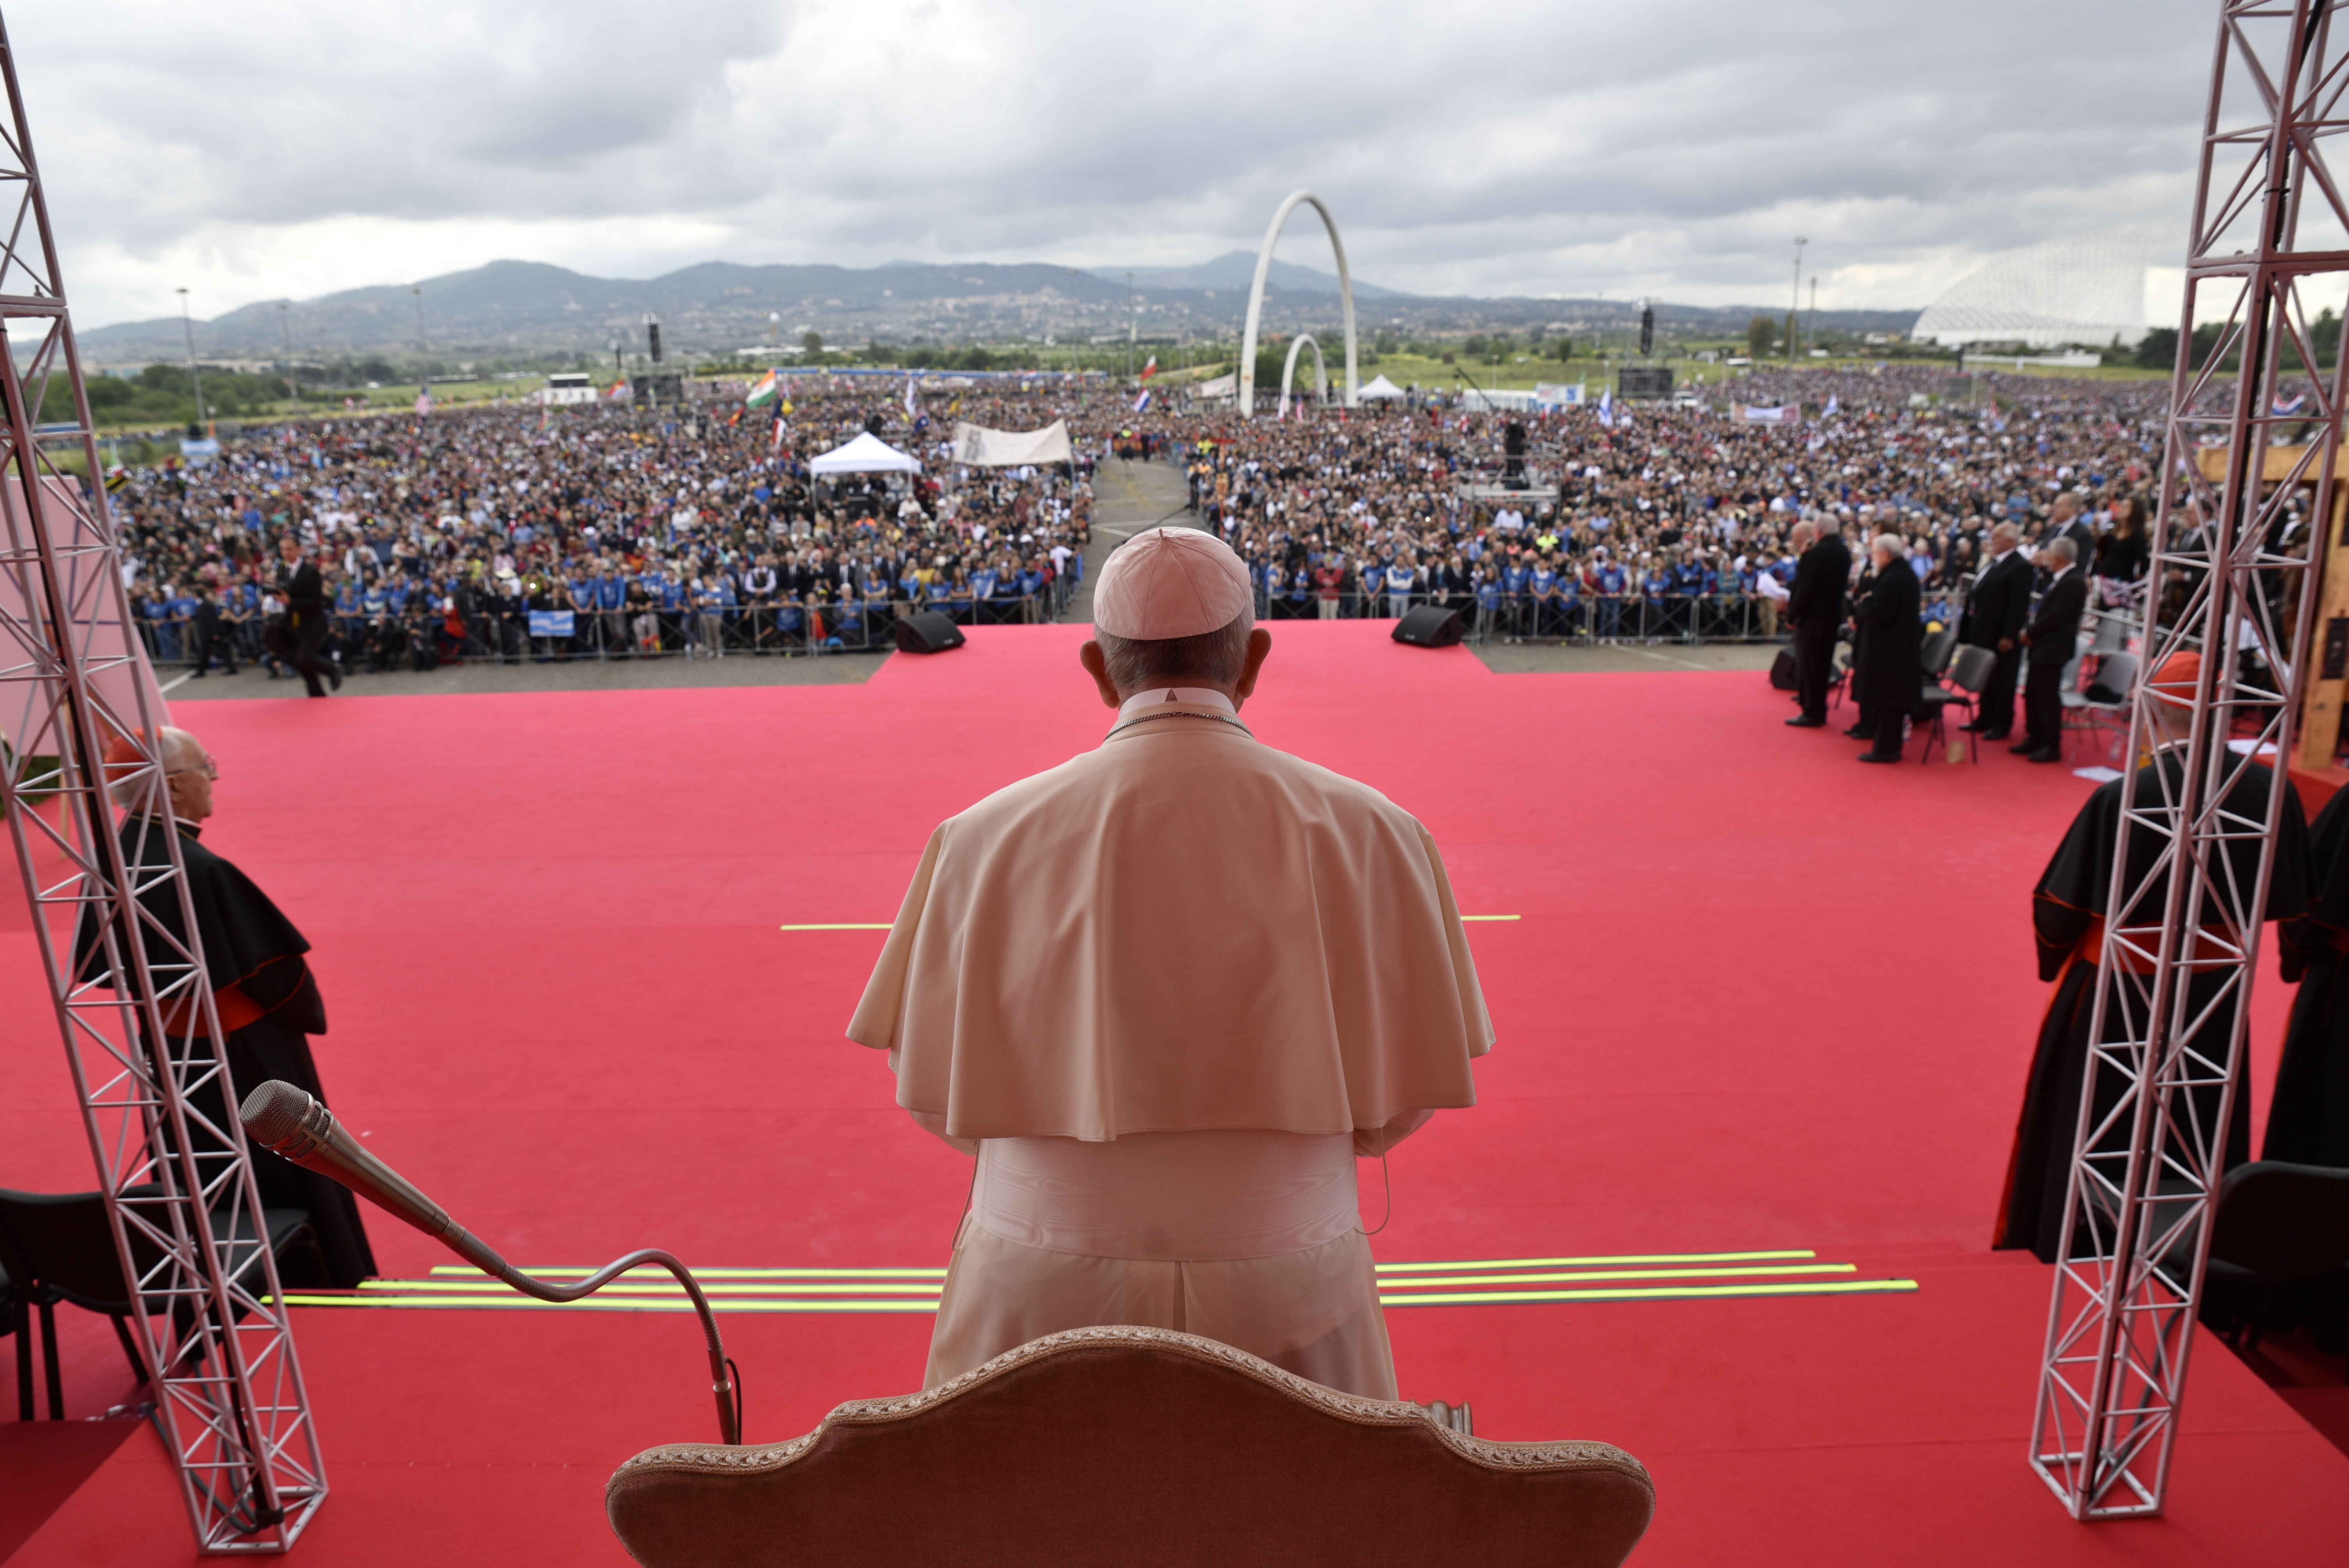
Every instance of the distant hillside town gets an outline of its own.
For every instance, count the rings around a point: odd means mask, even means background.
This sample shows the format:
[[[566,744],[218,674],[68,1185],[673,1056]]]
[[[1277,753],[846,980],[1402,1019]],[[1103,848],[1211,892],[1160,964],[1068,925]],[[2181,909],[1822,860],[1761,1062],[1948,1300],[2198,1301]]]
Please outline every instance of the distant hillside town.
[[[313,299],[254,302],[192,324],[195,356],[208,364],[272,366],[365,359],[479,358],[508,365],[612,365],[646,348],[647,322],[657,323],[671,356],[787,359],[831,346],[1215,346],[1237,340],[1256,257],[1237,250],[1196,266],[1081,269],[1043,263],[941,265],[904,262],[866,268],[706,263],[646,280],[599,278],[546,263],[508,260],[420,281],[347,290]],[[1355,280],[1359,335],[1445,339],[1491,333],[1572,335],[1592,343],[1636,336],[1640,310],[1631,299],[1417,296]],[[1275,262],[1269,275],[1263,323],[1268,334],[1336,333],[1340,322],[1337,278],[1314,267]],[[175,315],[87,329],[78,339],[87,363],[103,370],[181,362],[188,353],[187,329]],[[1761,305],[1703,307],[1655,302],[1656,335],[1667,349],[1682,340],[1743,339]],[[1806,312],[1806,329],[1892,336],[1909,332],[1918,311]]]

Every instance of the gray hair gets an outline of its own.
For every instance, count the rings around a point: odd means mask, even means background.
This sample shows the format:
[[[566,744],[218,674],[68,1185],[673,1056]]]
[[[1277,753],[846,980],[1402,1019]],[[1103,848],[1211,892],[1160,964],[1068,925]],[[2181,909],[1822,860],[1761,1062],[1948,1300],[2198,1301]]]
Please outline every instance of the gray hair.
[[[1899,537],[1889,532],[1878,533],[1870,542],[1871,552],[1883,553],[1895,560],[1903,559],[1906,553],[1905,543]]]
[[[1102,650],[1104,666],[1112,684],[1123,694],[1157,686],[1190,683],[1226,686],[1237,681],[1246,665],[1254,614],[1245,612],[1225,626],[1214,632],[1185,637],[1152,640],[1126,639],[1095,629],[1095,639]]]
[[[2070,538],[2059,537],[2047,542],[2044,547],[2047,552],[2055,556],[2065,564],[2076,563],[2078,553],[2076,544]]]
[[[148,784],[138,770],[143,766],[137,758],[122,758],[111,750],[104,768],[109,791],[117,805],[132,810],[143,805]],[[166,726],[160,729],[154,753],[161,772],[166,774],[189,765],[191,757],[202,755],[202,746],[189,731]]]

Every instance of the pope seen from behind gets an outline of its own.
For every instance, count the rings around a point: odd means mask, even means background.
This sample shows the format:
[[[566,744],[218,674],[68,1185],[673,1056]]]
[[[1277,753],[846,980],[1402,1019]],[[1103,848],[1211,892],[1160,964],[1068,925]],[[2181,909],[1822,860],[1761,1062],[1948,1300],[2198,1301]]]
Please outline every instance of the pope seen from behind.
[[[1111,556],[1095,586],[1095,634],[1080,657],[1115,717],[1101,747],[983,799],[933,831],[847,1034],[889,1054],[898,1101],[920,1126],[978,1161],[932,1339],[925,1384],[935,1387],[1039,1336],[1087,1326],[1132,1325],[1176,1329],[1227,1343],[1322,1385],[1364,1397],[1396,1398],[1395,1372],[1357,1201],[1356,1158],[1379,1158],[1441,1110],[1475,1104],[1471,1063],[1494,1036],[1437,846],[1413,817],[1369,787],[1261,743],[1240,717],[1271,649],[1239,557],[1208,533],[1164,527],[1140,533]]]

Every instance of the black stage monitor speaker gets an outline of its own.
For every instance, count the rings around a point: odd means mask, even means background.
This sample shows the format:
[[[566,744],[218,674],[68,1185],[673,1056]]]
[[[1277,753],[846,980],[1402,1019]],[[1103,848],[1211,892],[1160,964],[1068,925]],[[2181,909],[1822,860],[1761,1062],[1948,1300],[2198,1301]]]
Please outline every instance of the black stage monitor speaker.
[[[1414,645],[1434,648],[1452,646],[1462,642],[1465,630],[1462,616],[1456,612],[1434,606],[1421,606],[1410,610],[1401,618],[1392,635],[1395,641]]]
[[[958,625],[945,614],[933,612],[918,612],[895,621],[894,631],[895,645],[899,651],[921,654],[934,654],[962,645],[966,640]]]

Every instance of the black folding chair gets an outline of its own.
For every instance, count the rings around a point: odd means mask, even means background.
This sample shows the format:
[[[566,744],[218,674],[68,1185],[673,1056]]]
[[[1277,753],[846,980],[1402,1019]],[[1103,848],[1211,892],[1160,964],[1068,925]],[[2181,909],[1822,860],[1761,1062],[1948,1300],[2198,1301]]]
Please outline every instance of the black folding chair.
[[[2059,694],[2062,707],[2061,728],[2064,735],[2100,731],[2106,735],[2107,754],[2116,763],[2126,744],[2129,722],[2129,707],[2139,667],[2138,656],[2121,650],[2095,654],[2095,670],[2082,691],[2067,687]]]
[[[1930,677],[1920,698],[1920,714],[1930,717],[1930,731],[1924,760],[1930,762],[1935,747],[1944,743],[1944,716],[1947,707],[1959,706],[1968,714],[1969,727],[1965,731],[1970,761],[1979,763],[1978,741],[1971,727],[1977,709],[1977,698],[1994,668],[1996,655],[1992,650],[1969,645],[1957,649],[1954,662],[1949,663],[1946,684],[1935,684]]]
[[[2335,1342],[2349,1326],[2349,1169],[2262,1161],[2240,1165],[2225,1174],[2217,1203],[2199,1318],[2241,1349],[2255,1348],[2262,1336],[2310,1326],[2321,1339]]]
[[[22,1303],[38,1309],[49,1419],[63,1420],[63,1398],[55,1326],[55,1307],[59,1302],[108,1316],[134,1375],[143,1379],[147,1373],[126,1324],[130,1314],[140,1309],[123,1276],[101,1192],[47,1194],[0,1190],[0,1262]],[[299,1208],[264,1212],[271,1250],[281,1256],[299,1245],[318,1246],[308,1212]],[[20,1416],[30,1419],[29,1324],[26,1322],[19,1343]],[[134,1241],[134,1266],[142,1273],[160,1259],[147,1244]],[[242,1273],[259,1258],[258,1247],[240,1249],[235,1266]],[[155,1196],[160,1188],[131,1188],[126,1197]],[[212,1221],[216,1237],[222,1233],[227,1217],[216,1214]],[[164,1304],[150,1296],[145,1310],[164,1310]]]
[[[0,1269],[0,1335],[14,1336],[19,1419],[28,1421],[34,1418],[34,1399],[32,1387],[29,1300],[5,1269]]]
[[[1957,645],[1957,633],[1953,627],[1944,627],[1927,635],[1920,647],[1921,673],[1926,683],[1937,683],[1949,668]]]

